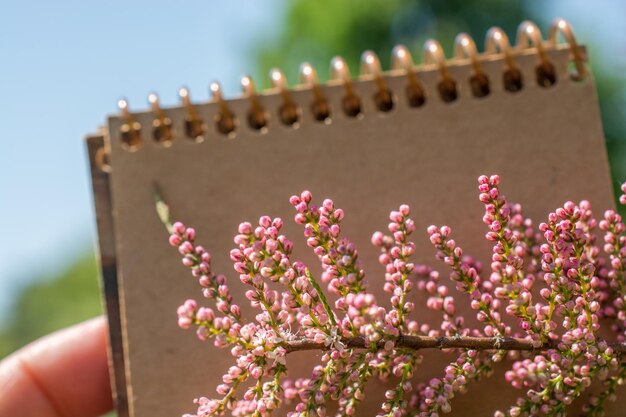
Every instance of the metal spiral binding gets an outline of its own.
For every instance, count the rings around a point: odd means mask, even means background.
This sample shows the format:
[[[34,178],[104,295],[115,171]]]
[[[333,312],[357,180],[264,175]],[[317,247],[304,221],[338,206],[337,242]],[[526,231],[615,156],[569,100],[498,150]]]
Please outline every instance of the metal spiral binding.
[[[311,112],[314,116],[315,120],[330,123],[331,112],[330,105],[321,90],[316,71],[311,64],[306,62],[300,65],[300,76],[301,84],[309,88],[313,95],[313,100],[310,105]]]
[[[405,91],[407,102],[410,107],[419,107],[425,104],[426,100],[424,89],[419,81],[417,74],[415,70],[413,60],[411,55],[407,48],[403,45],[396,45],[392,51],[392,69],[404,71],[408,81]]]
[[[503,55],[505,63],[507,67],[503,73],[503,82],[505,89],[510,92],[516,92],[521,90],[523,86],[522,75],[516,64],[511,52],[511,48],[508,37],[504,31],[498,27],[491,27],[487,33],[485,44],[485,54],[495,54],[500,53]]]
[[[197,141],[202,141],[207,128],[195,108],[191,102],[189,90],[183,87],[179,91],[179,96],[186,111],[184,131],[186,136]]]
[[[278,89],[283,101],[278,110],[280,120],[287,126],[298,127],[300,115],[300,110],[296,103],[294,102],[288,89],[285,76],[279,69],[274,68],[270,72],[272,87]]]
[[[470,79],[470,83],[472,94],[476,97],[484,97],[490,94],[490,90],[489,79],[484,73],[479,59],[476,45],[473,39],[466,33],[459,33],[455,39],[455,47],[454,56],[458,59],[469,58],[473,69],[473,74]]]
[[[466,33],[460,33],[454,40],[454,59],[465,59],[470,61],[472,75],[469,80],[470,91],[475,98],[487,97],[491,92],[492,82],[482,69],[484,58],[497,54],[502,55],[505,66],[501,81],[506,91],[513,93],[522,90],[525,82],[514,58],[516,52],[531,48],[536,50],[538,62],[535,71],[535,81],[540,87],[548,88],[557,82],[556,70],[546,51],[546,46],[555,47],[561,34],[568,46],[574,70],[570,77],[575,80],[582,80],[588,76],[586,51],[577,44],[570,23],[558,17],[550,25],[548,39],[544,42],[539,28],[532,21],[523,21],[518,28],[515,47],[512,47],[505,32],[500,27],[493,27],[486,33],[485,50],[481,55],[477,50],[474,40]],[[397,97],[386,83],[378,56],[372,50],[362,53],[359,79],[371,79],[374,83],[375,91],[372,97],[376,109],[381,112],[393,111]],[[392,71],[404,73],[407,80],[404,95],[408,107],[420,107],[427,104],[427,99],[409,50],[404,45],[397,45],[392,52]],[[423,64],[436,66],[440,77],[437,86],[439,99],[445,102],[452,102],[458,99],[458,82],[450,73],[443,49],[437,41],[430,39],[425,42],[423,52]],[[341,103],[343,113],[350,118],[363,118],[363,100],[355,90],[348,66],[343,57],[334,57],[331,62],[331,84],[341,84],[344,91]],[[309,90],[313,97],[308,110],[316,121],[328,124],[332,120],[333,110],[324,94],[315,69],[308,63],[303,63],[300,68],[300,86]],[[271,69],[270,74],[272,89],[280,95],[282,102],[278,109],[278,119],[283,125],[296,128],[301,124],[303,111],[293,99],[284,74],[278,69]],[[249,103],[249,109],[244,119],[250,129],[263,133],[267,132],[270,114],[263,106],[251,76],[244,76],[241,80],[243,96]],[[216,131],[229,137],[234,137],[239,127],[239,119],[231,110],[218,82],[210,83],[212,101],[218,109],[212,120]],[[178,129],[160,106],[158,96],[152,93],[147,97],[154,115],[151,134],[153,140],[165,146],[170,146],[177,135]],[[185,88],[180,88],[179,93],[186,116],[180,130],[188,138],[199,142],[203,140],[209,128],[192,103],[189,91]],[[142,147],[142,125],[132,116],[126,99],[118,101],[122,122],[118,136],[127,151],[136,151]]]
[[[362,54],[361,61],[361,77],[373,77],[376,87],[376,91],[373,97],[375,103],[378,110],[384,112],[392,111],[394,104],[394,100],[392,92],[388,87],[383,77],[383,73],[379,58],[373,51],[366,51]]]

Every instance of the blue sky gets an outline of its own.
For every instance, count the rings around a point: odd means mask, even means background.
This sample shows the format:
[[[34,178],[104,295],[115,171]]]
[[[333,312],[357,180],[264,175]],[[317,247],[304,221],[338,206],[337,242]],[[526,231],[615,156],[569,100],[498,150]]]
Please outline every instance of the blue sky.
[[[193,99],[207,100],[209,81],[219,79],[230,96],[238,94],[238,78],[253,67],[253,47],[260,40],[272,37],[282,19],[283,8],[275,1],[218,2],[214,1],[117,1],[95,2],[63,0],[51,2],[4,2],[0,9],[0,215],[4,239],[0,239],[0,319],[10,300],[14,288],[37,276],[49,275],[89,249],[93,241],[94,224],[84,147],[81,138],[103,123],[106,115],[116,111],[116,101],[124,95],[135,108],[147,108],[146,95],[156,90],[165,104],[177,103],[177,89],[184,84],[191,89]]]
[[[278,0],[216,1],[117,1],[95,2],[61,0],[53,2],[16,1],[0,6],[0,212],[3,234],[0,240],[0,322],[16,288],[34,277],[50,275],[92,247],[94,225],[85,154],[81,138],[103,123],[121,96],[127,97],[134,108],[147,108],[146,95],[153,90],[159,93],[164,104],[177,103],[176,90],[186,84],[196,100],[207,100],[209,82],[215,78],[221,81],[228,96],[238,95],[238,77],[254,68],[254,46],[276,34],[284,17],[284,4]],[[625,74],[626,60],[626,4],[621,0],[594,2],[587,0],[559,0],[529,3],[540,7],[547,20],[561,15],[572,22],[580,39],[593,44],[592,56],[600,56],[618,73]]]

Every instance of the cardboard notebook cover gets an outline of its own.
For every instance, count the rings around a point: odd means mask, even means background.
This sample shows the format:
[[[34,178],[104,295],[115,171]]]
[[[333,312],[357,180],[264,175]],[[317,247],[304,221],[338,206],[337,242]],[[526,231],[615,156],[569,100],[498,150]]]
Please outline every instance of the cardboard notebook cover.
[[[283,98],[278,94],[260,95],[259,101],[270,117],[266,131],[251,130],[245,120],[251,104],[245,97],[227,102],[239,122],[234,138],[219,134],[210,122],[218,111],[216,103],[196,104],[195,109],[209,127],[205,140],[200,144],[181,135],[186,110],[181,107],[164,109],[178,133],[169,148],[152,140],[153,112],[134,113],[133,118],[142,125],[142,146],[132,153],[122,146],[119,133],[125,119],[111,116],[107,131],[88,140],[93,162],[107,154],[110,169],[104,174],[94,162],[93,171],[108,312],[111,322],[112,356],[121,415],[167,417],[196,411],[192,399],[201,396],[216,397],[215,388],[234,359],[229,352],[198,341],[194,333],[177,328],[175,309],[187,298],[202,300],[199,285],[182,263],[155,211],[152,191],[156,182],[171,207],[173,218],[197,229],[197,242],[211,252],[214,272],[227,274],[235,300],[244,308],[243,317],[254,317],[228,255],[240,221],[255,222],[264,214],[285,219],[284,234],[295,242],[294,259],[303,260],[319,277],[320,266],[305,242],[301,227],[292,221],[294,212],[287,199],[308,188],[318,203],[328,196],[346,211],[341,230],[356,244],[372,290],[384,304],[389,298],[382,290],[384,271],[377,261],[378,251],[369,243],[373,231],[386,230],[388,212],[407,202],[416,222],[416,261],[434,266],[446,277],[448,270],[436,260],[425,230],[431,224],[451,226],[457,242],[470,254],[486,262],[490,256],[475,179],[481,174],[499,173],[503,190],[509,201],[523,204],[525,214],[538,223],[567,200],[589,199],[598,214],[615,206],[593,80],[573,81],[568,74],[569,50],[565,47],[547,47],[547,56],[556,68],[557,83],[547,89],[536,84],[538,57],[534,49],[516,50],[514,59],[523,75],[523,89],[515,94],[504,90],[502,79],[505,64],[499,55],[481,57],[482,68],[490,81],[490,94],[483,98],[472,97],[468,84],[473,71],[467,60],[449,62],[450,76],[457,81],[458,99],[448,104],[440,100],[437,89],[440,73],[436,68],[421,68],[417,71],[428,101],[419,108],[408,107],[404,93],[408,78],[401,72],[386,73],[383,78],[395,96],[394,110],[382,113],[374,107],[375,82],[362,78],[352,84],[363,105],[361,117],[344,116],[340,104],[346,89],[339,83],[320,86],[332,109],[331,124],[317,122],[309,112],[313,92],[307,87],[290,92],[301,111],[299,128],[285,126],[275,117]],[[453,399],[453,415],[489,415],[512,404],[521,391],[513,390],[503,379],[504,363],[491,378],[470,385],[469,393]],[[442,375],[444,366],[457,356],[436,351],[423,351],[424,359],[415,378],[424,381]],[[320,352],[297,353],[288,355],[289,377],[308,376],[319,358]],[[384,383],[371,382],[359,415],[375,415],[382,401]],[[437,324],[437,318],[425,308],[425,296],[415,295],[417,321]],[[469,310],[469,300],[459,295],[457,304]]]

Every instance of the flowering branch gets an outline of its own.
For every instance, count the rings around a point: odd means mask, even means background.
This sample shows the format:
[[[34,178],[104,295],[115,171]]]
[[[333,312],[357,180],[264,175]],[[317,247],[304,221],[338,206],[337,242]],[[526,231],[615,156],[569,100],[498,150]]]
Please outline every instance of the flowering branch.
[[[501,337],[486,337],[456,336],[450,337],[442,336],[438,337],[424,336],[402,336],[394,341],[394,347],[419,350],[424,349],[458,349],[491,350],[531,351],[539,352],[557,348],[559,343],[552,341],[540,343],[527,338]],[[288,353],[296,351],[317,350],[323,350],[328,349],[326,345],[310,339],[303,339],[286,340],[285,347]],[[339,340],[345,347],[360,349],[372,348],[364,338],[343,338]],[[626,353],[626,342],[614,342],[610,343],[604,342],[617,353]],[[386,341],[381,341],[376,344],[376,350],[383,350]]]
[[[169,243],[177,249],[213,307],[202,307],[190,299],[177,309],[179,327],[195,327],[200,340],[211,339],[217,348],[229,347],[235,361],[222,378],[217,399],[199,398],[197,414],[183,417],[234,416],[266,417],[287,404],[294,403],[288,417],[326,417],[329,403],[337,402],[337,417],[354,416],[370,379],[395,377],[396,385],[387,390],[376,417],[430,417],[449,412],[454,395],[465,392],[471,382],[490,375],[493,364],[508,357],[514,361],[504,377],[513,387],[527,390],[509,409],[495,412],[494,417],[558,416],[596,380],[602,381],[607,390],[591,398],[582,410],[588,416],[601,416],[605,403],[615,397],[615,389],[626,375],[622,354],[626,352],[626,227],[620,215],[609,209],[600,222],[595,220],[589,202],[567,202],[536,229],[531,220],[524,217],[520,205],[511,205],[500,191],[499,176],[478,178],[479,201],[484,205],[483,221],[487,227],[486,239],[493,244],[489,274],[483,276],[482,265],[464,253],[448,226],[430,226],[427,231],[439,260],[450,269],[449,278],[468,301],[482,327],[468,327],[456,307],[457,301],[434,268],[411,262],[416,246],[410,239],[415,227],[407,204],[390,213],[389,234],[374,232],[371,242],[381,250],[379,261],[385,268],[384,291],[389,294],[391,308],[384,308],[371,293],[354,244],[340,234],[344,212],[327,199],[319,206],[313,204],[310,191],[291,197],[296,223],[303,225],[305,239],[323,266],[319,282],[304,263],[292,259],[293,243],[280,233],[283,223],[280,218],[260,217],[257,227],[245,222],[239,225],[230,256],[250,304],[259,311],[252,320],[246,320],[232,296],[225,276],[213,273],[210,254],[195,242],[196,230],[171,221],[169,208],[155,189],[156,209],[170,235]],[[446,367],[442,377],[419,383],[412,381],[422,360],[421,349],[440,349],[458,356]],[[309,378],[287,380],[287,354],[307,350],[323,352]],[[415,290],[427,294],[426,307],[441,313],[441,322],[436,326],[413,320]],[[608,319],[616,341],[600,339],[600,318]],[[604,234],[602,252],[596,244],[596,227]],[[621,203],[626,205],[626,184],[622,185]]]

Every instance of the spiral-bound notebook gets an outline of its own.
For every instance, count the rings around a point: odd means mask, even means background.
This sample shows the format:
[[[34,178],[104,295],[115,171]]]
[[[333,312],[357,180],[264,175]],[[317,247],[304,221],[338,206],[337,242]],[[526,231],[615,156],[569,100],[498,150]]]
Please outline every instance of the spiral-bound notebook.
[[[106,302],[111,332],[111,359],[119,416],[171,417],[195,410],[192,399],[201,396],[216,396],[214,389],[232,361],[229,353],[197,340],[193,332],[177,328],[175,310],[187,298],[201,299],[198,284],[181,264],[176,251],[168,245],[167,235],[156,214],[152,195],[155,182],[171,207],[173,218],[197,229],[198,241],[213,254],[214,271],[227,274],[242,305],[244,295],[228,258],[238,223],[245,220],[253,221],[263,214],[285,218],[285,234],[295,241],[297,256],[319,271],[297,225],[290,221],[294,215],[287,199],[307,188],[319,202],[328,196],[345,209],[344,231],[357,244],[371,287],[382,296],[383,268],[377,264],[377,251],[369,243],[372,232],[385,229],[389,212],[403,203],[410,204],[416,223],[417,260],[438,266],[424,229],[431,224],[448,224],[467,251],[486,261],[489,256],[475,184],[479,174],[499,173],[509,200],[521,203],[530,217],[539,221],[566,200],[589,199],[597,211],[615,206],[593,79],[585,68],[586,49],[575,43],[567,25],[557,22],[545,42],[536,26],[526,22],[521,26],[517,47],[509,47],[505,33],[495,28],[489,32],[486,52],[478,54],[470,37],[457,37],[456,58],[445,61],[440,45],[433,41],[426,42],[424,65],[415,66],[406,48],[394,48],[392,70],[383,73],[373,52],[364,53],[360,77],[351,80],[346,64],[340,58],[332,61],[332,81],[320,85],[311,66],[303,64],[301,85],[287,90],[281,72],[272,71],[273,90],[256,94],[251,78],[243,77],[244,96],[224,101],[216,84],[212,84],[213,100],[193,104],[186,89],[182,91],[183,106],[161,108],[153,95],[151,111],[131,112],[123,101],[121,114],[110,117],[106,128],[88,138]],[[500,374],[470,387],[470,394],[454,399],[455,415],[490,415],[497,408],[511,404],[516,393],[503,387],[503,394],[474,401],[489,386],[492,394],[505,385]],[[444,363],[454,359],[441,353],[424,352],[426,358],[418,377],[441,374]],[[299,352],[288,358],[292,376],[307,375],[316,360]],[[371,385],[362,410],[378,410],[382,396],[381,386]],[[556,43],[557,32],[563,32],[567,43]],[[416,314],[429,314],[418,308]]]

